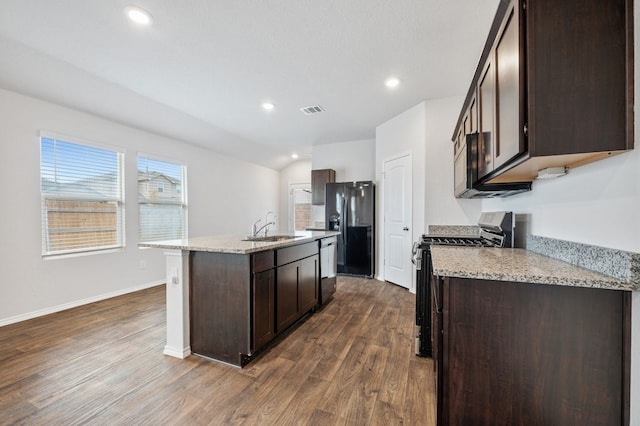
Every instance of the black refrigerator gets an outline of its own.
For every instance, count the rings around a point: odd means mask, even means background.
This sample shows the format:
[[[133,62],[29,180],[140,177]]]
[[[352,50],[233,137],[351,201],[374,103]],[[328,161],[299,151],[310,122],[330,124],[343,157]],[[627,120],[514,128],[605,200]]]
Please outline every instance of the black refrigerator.
[[[374,274],[375,208],[375,184],[371,181],[359,181],[361,182],[326,183],[325,200],[325,223],[328,230],[340,231],[337,237],[337,274],[360,276],[372,278]]]

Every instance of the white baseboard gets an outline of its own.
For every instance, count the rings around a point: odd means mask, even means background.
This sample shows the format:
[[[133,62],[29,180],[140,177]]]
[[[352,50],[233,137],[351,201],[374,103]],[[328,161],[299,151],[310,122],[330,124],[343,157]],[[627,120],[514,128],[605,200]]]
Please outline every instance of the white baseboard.
[[[191,354],[191,350],[190,346],[186,348],[182,349],[165,346],[163,352],[164,355],[170,356],[181,359],[185,359],[187,357]]]
[[[160,285],[166,284],[164,279],[156,281],[103,294],[51,307],[7,318],[0,319],[0,327],[27,320],[54,313],[103,300],[142,290]]]

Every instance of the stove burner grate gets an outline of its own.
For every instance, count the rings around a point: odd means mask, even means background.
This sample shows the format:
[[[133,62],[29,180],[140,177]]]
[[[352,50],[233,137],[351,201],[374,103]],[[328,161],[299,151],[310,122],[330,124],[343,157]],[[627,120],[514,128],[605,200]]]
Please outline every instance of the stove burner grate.
[[[478,237],[444,237],[426,236],[422,236],[422,244],[435,245],[460,246],[471,247],[495,247],[496,243],[490,240],[484,238]]]

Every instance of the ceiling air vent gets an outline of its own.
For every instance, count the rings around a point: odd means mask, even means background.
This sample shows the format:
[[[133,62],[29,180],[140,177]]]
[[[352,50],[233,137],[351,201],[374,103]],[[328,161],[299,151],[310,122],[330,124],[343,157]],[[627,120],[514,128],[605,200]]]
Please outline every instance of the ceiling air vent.
[[[323,111],[324,111],[322,107],[318,105],[314,105],[316,106],[311,106],[300,108],[301,111],[306,115],[310,115],[319,113]]]

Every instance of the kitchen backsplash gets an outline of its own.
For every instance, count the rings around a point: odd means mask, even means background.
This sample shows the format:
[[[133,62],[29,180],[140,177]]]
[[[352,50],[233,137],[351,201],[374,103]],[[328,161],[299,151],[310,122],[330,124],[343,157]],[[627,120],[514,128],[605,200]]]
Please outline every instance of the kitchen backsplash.
[[[526,241],[526,248],[531,251],[554,258],[591,270],[629,282],[640,283],[640,253],[636,253],[567,241],[532,235],[528,235]]]

